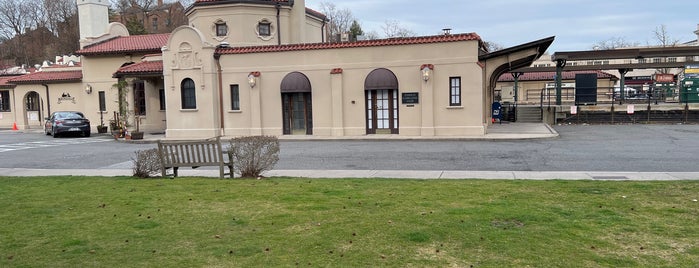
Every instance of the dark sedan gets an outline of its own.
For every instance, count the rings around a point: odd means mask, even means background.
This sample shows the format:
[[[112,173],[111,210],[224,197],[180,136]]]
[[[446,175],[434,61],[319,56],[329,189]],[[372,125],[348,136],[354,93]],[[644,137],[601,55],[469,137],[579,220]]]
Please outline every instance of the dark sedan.
[[[52,113],[50,117],[46,118],[45,131],[47,135],[53,135],[54,138],[60,135],[71,133],[80,134],[86,137],[89,137],[91,133],[90,122],[81,112],[69,111],[58,111]]]

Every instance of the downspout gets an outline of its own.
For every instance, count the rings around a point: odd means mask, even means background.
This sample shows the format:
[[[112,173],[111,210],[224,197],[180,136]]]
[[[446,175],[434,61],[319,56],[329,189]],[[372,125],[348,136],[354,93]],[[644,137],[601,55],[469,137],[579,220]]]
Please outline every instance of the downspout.
[[[13,122],[16,123],[17,121],[17,115],[21,110],[17,107],[16,96],[16,85],[12,90],[12,94],[10,107],[14,107],[15,111],[15,112],[12,113],[13,117]]]
[[[45,87],[46,95],[47,113],[48,117],[49,116],[51,115],[50,98],[51,100],[49,93],[49,88],[48,84],[41,84]],[[40,117],[40,121],[41,123],[41,119],[44,119]]]
[[[217,52],[214,53],[214,58],[216,63],[218,79],[219,103],[220,131],[219,136],[223,136],[225,133],[225,129],[223,101],[222,77],[222,70],[221,66],[220,61],[221,54]]]
[[[322,42],[320,43],[325,43],[325,31],[326,23],[326,19],[323,19],[321,29],[321,34]]]
[[[276,5],[276,13],[277,27],[277,31],[278,45],[281,45],[281,36],[280,17],[280,12],[281,4],[278,2]]]

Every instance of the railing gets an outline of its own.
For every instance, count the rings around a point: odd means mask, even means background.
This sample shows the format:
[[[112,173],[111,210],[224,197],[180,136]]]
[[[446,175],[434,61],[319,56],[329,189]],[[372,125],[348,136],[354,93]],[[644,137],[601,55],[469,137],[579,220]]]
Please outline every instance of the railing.
[[[589,94],[577,94],[575,88],[561,88],[561,103],[567,105],[582,105],[609,104],[615,102],[620,104],[627,103],[642,103],[650,100],[656,103],[661,102],[665,102],[667,98],[677,96],[674,89],[669,90],[660,88],[654,88],[648,91],[638,90],[634,92],[629,90],[622,98],[621,94],[614,87],[598,87],[595,93]],[[537,90],[529,90],[526,92],[527,98],[532,105],[531,101],[536,93],[539,104],[543,107],[544,105],[549,106],[556,103],[556,88],[544,88]],[[593,99],[593,101],[587,101],[582,104],[579,100],[576,104],[576,98],[581,97],[587,99]]]

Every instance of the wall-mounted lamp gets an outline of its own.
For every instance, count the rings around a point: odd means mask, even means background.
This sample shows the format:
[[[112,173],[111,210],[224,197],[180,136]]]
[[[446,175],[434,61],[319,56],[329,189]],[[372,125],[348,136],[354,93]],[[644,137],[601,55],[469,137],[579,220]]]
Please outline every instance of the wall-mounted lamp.
[[[248,77],[248,82],[251,88],[254,88],[256,84],[256,77],[252,74],[251,73]]]
[[[429,80],[431,75],[432,69],[434,69],[434,65],[430,64],[424,64],[420,67],[421,71],[422,78],[424,81],[428,81]]]
[[[251,88],[253,88],[256,86],[258,77],[262,74],[259,72],[251,72],[248,76],[248,82]]]
[[[85,88],[85,92],[88,94],[91,94],[92,92],[92,86],[89,84],[87,84]]]

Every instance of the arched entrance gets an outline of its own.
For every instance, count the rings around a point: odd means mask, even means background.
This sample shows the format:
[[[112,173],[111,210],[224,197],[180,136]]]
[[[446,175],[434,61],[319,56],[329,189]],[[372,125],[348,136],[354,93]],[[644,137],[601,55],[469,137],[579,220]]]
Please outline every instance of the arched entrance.
[[[41,104],[40,97],[38,93],[34,91],[31,91],[26,94],[24,99],[25,117],[25,124],[28,128],[32,128],[41,127],[42,119]]]
[[[282,110],[283,112],[283,135],[313,135],[312,110],[312,94],[311,84],[308,78],[303,74],[299,72],[292,72],[285,76],[281,83]]]
[[[384,68],[374,70],[366,76],[365,85],[366,115],[366,128],[367,134],[399,134],[398,99],[398,81],[394,73],[389,70]]]

